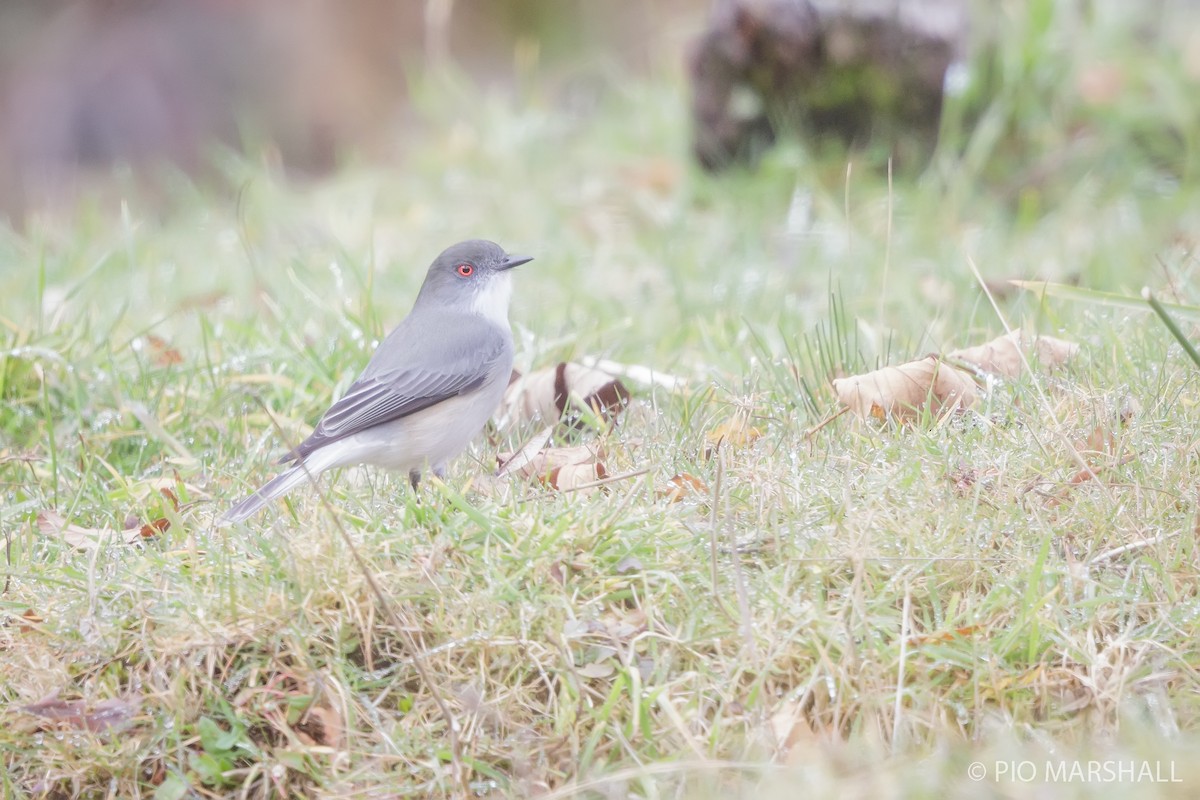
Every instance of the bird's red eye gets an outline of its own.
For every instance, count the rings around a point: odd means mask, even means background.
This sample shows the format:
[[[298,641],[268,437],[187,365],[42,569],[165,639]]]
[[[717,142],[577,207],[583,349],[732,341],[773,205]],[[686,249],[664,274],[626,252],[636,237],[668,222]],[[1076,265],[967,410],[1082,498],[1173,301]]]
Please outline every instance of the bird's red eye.
[[[464,263],[457,266],[456,270],[459,275],[463,277],[469,277],[474,273],[474,268],[472,265]]]

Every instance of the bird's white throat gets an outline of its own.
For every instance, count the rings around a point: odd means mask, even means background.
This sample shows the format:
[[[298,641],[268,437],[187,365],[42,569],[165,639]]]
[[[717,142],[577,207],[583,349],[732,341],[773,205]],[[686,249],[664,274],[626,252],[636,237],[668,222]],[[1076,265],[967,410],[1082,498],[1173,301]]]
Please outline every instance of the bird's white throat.
[[[508,324],[508,314],[512,293],[512,277],[506,271],[493,276],[486,286],[476,294],[471,303],[472,311],[501,326],[507,328]]]

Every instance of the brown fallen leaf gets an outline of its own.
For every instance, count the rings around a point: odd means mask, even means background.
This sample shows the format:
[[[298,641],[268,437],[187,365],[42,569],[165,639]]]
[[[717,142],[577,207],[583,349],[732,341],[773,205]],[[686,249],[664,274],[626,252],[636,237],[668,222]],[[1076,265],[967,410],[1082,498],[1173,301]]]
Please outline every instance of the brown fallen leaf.
[[[171,523],[166,517],[160,517],[151,522],[141,525],[138,529],[138,534],[141,539],[149,539],[154,538],[169,529]]]
[[[505,715],[496,703],[488,699],[478,685],[467,683],[459,687],[455,693],[455,698],[463,712],[471,718],[471,727],[477,729],[485,729],[492,732],[498,732],[503,728],[505,721]]]
[[[501,477],[511,472],[519,473],[527,467],[550,442],[553,435],[554,426],[547,426],[530,438],[514,453],[503,453],[497,455],[498,468],[496,476]]]
[[[1131,453],[1116,461],[1107,464],[1103,464],[1092,467],[1081,468],[1070,477],[1067,482],[1068,486],[1078,485],[1093,479],[1099,479],[1102,474],[1116,467],[1131,462],[1136,456],[1136,454]]]
[[[320,690],[317,682],[301,673],[285,668],[263,671],[254,685],[245,686],[232,699],[233,706],[256,718],[260,718],[282,735],[306,747],[341,748],[344,744],[344,726],[341,715],[328,695]]]
[[[597,369],[610,375],[650,387],[658,387],[669,391],[673,391],[683,388],[687,382],[682,378],[649,366],[640,364],[630,364],[589,356],[583,356],[580,361],[584,367]]]
[[[910,420],[927,405],[934,415],[939,415],[961,408],[970,408],[978,399],[976,385],[970,376],[931,355],[923,359],[850,377],[834,379],[831,384],[840,402],[862,418]]]
[[[178,497],[172,489],[164,486],[159,489],[160,495],[170,502],[173,509],[177,514],[180,510],[180,502]]]
[[[498,459],[502,465],[501,473],[513,472],[528,480],[539,482],[545,486],[559,490],[574,489],[609,476],[603,462],[605,455],[603,447],[598,442],[570,447],[544,447],[531,454],[526,453],[526,446],[515,455],[501,454]],[[516,467],[517,460],[524,462]]]
[[[705,459],[711,459],[718,449],[730,449],[737,450],[752,444],[762,436],[762,430],[750,424],[749,414],[743,411],[739,411],[729,418],[705,434],[706,444],[704,455]]]
[[[543,481],[544,484],[558,490],[579,489],[608,477],[608,472],[602,463],[597,462],[593,464],[569,464],[558,468],[552,469]]]
[[[910,636],[908,642],[909,646],[916,647],[928,644],[936,644],[945,643],[972,636],[983,629],[982,625],[975,624],[959,627],[951,630],[925,634],[917,634]]]
[[[297,723],[292,726],[299,739],[308,746],[318,746],[339,749],[343,742],[343,727],[340,715],[329,705],[315,704],[308,709]]]
[[[1009,378],[1016,378],[1024,372],[1024,361],[1022,355],[1044,368],[1052,368],[1062,365],[1078,352],[1080,345],[1048,336],[1035,336],[1016,330],[978,346],[956,350],[949,353],[946,358],[953,361],[962,361],[976,366],[983,371]]]
[[[1102,454],[1111,456],[1117,452],[1120,441],[1121,431],[1141,410],[1140,404],[1135,398],[1129,397],[1122,405],[1119,411],[1106,420],[1101,420],[1085,439],[1075,443],[1075,449],[1084,455]]]
[[[808,715],[802,707],[802,703],[795,700],[785,700],[771,716],[769,720],[770,729],[775,739],[778,756],[783,763],[793,763],[805,748],[820,740],[813,728]]]
[[[184,360],[179,350],[170,346],[166,340],[156,335],[151,334],[146,337],[147,350],[153,363],[158,366],[168,366],[181,364]]]
[[[524,376],[514,372],[504,396],[498,416],[501,428],[538,418],[548,423],[561,422],[575,428],[584,427],[584,413],[589,412],[607,423],[612,423],[630,400],[630,393],[619,379],[601,370],[572,363],[561,362],[553,368],[538,370]]]
[[[1046,501],[1047,506],[1053,508],[1065,503],[1074,489],[1092,480],[1102,481],[1102,476],[1114,469],[1129,463],[1137,457],[1137,453],[1128,453],[1124,457],[1106,463],[1079,469],[1068,480],[1059,491],[1049,496]]]
[[[706,496],[710,494],[710,490],[702,480],[688,473],[680,473],[673,476],[668,480],[669,488],[661,490],[656,493],[657,498],[672,503],[680,502],[689,495],[701,495]]]
[[[134,515],[126,519],[126,530],[137,527],[142,539],[151,539],[168,530],[171,524],[167,517],[159,517],[148,523],[140,524],[140,520]],[[173,490],[164,486],[159,488],[160,495],[170,503],[172,509],[177,515],[180,511],[181,505],[179,499]],[[132,524],[129,523],[132,518]]]
[[[41,727],[62,727],[93,732],[118,731],[128,727],[141,708],[142,698],[137,695],[100,701],[89,708],[84,700],[59,700],[57,690],[35,703],[19,707],[23,711],[55,724]]]
[[[77,525],[68,521],[54,510],[46,510],[38,514],[37,527],[43,535],[60,538],[69,546],[81,549],[93,549],[101,547],[107,540],[114,539],[125,544],[132,544],[154,538],[169,529],[171,522],[163,516],[143,525],[136,516],[131,515],[126,518],[124,530],[118,531],[113,528],[90,528]]]
[[[44,622],[44,618],[31,608],[27,608],[21,615],[20,618],[22,621],[18,628],[19,632],[26,633],[35,630],[37,625]]]
[[[113,539],[128,544],[142,539],[140,530],[135,529],[120,531],[110,528],[88,528],[71,523],[55,511],[47,510],[40,513],[37,518],[37,527],[43,535],[60,538],[69,546],[82,549],[93,549],[101,547],[105,542]]]

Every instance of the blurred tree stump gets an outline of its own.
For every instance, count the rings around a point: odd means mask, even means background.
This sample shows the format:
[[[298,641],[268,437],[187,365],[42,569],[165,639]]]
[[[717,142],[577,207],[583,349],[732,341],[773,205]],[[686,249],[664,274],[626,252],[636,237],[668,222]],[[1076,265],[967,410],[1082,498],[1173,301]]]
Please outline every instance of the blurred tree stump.
[[[696,159],[707,169],[717,171],[734,163],[753,164],[780,134],[794,134],[817,144],[833,139],[852,149],[880,145],[900,164],[923,163],[937,140],[947,69],[967,53],[967,0],[721,0],[691,54],[693,148]]]

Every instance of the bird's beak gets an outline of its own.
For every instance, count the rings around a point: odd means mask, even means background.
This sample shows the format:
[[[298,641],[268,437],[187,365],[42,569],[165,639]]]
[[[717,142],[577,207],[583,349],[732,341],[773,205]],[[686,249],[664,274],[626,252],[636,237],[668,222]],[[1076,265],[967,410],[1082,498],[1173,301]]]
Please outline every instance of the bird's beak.
[[[502,271],[514,268],[529,262],[533,260],[533,257],[514,255],[506,255],[499,268]]]

